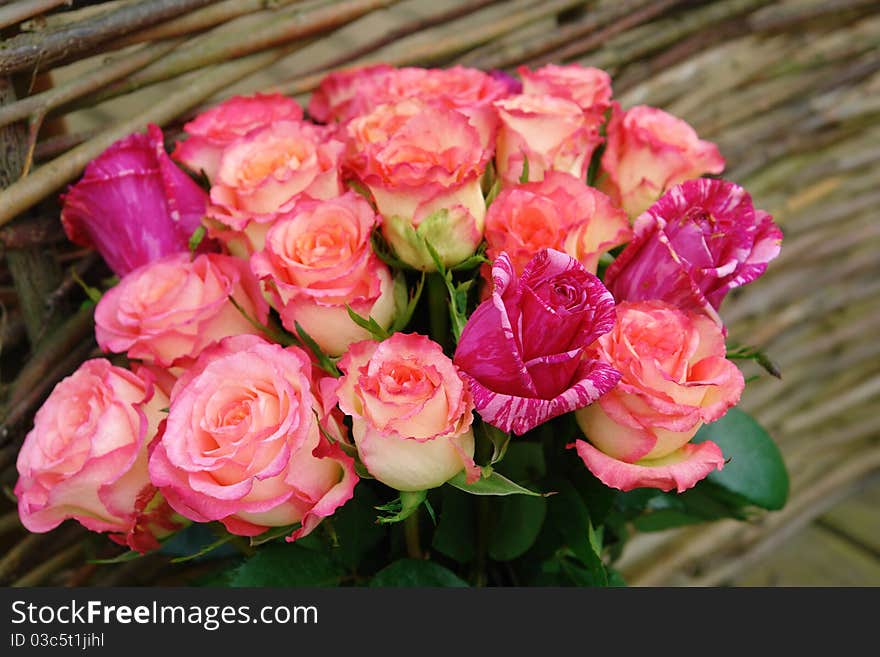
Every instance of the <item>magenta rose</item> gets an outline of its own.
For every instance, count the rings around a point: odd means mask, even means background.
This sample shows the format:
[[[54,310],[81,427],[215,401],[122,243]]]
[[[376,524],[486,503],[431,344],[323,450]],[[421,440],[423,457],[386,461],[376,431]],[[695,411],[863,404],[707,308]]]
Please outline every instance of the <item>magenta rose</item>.
[[[478,306],[462,332],[454,360],[469,381],[476,409],[485,421],[505,431],[521,434],[557,416],[590,404],[614,386],[620,374],[609,365],[584,357],[585,348],[613,327],[615,316],[613,299],[597,277],[591,274],[574,258],[557,250],[543,249],[527,265],[519,277],[506,253],[499,254],[492,269],[494,284],[493,296]]]
[[[719,323],[717,310],[729,290],[751,282],[765,272],[768,262],[777,256],[780,250],[782,234],[769,214],[754,208],[750,197],[743,188],[728,181],[712,179],[694,179],[672,188],[635,222],[635,237],[606,271],[605,283],[617,301],[662,300],[684,309],[703,311]]]
[[[303,118],[303,110],[295,100],[278,94],[256,94],[252,96],[235,96],[205,111],[184,125],[184,130],[190,136],[177,144],[172,156],[195,172],[204,171],[211,181],[216,177],[223,149],[237,139],[256,129],[284,119],[299,120]]]
[[[167,255],[187,250],[189,238],[199,225],[206,209],[207,195],[192,179],[174,164],[165,151],[162,132],[156,125],[149,125],[147,134],[136,133],[116,142],[87,166],[83,177],[62,196],[61,220],[67,236],[75,243],[96,249],[115,273],[121,276],[134,269]]]
[[[344,440],[344,429],[332,414],[325,414],[321,398],[316,394],[311,363],[303,351],[295,347],[284,348],[255,336],[234,336],[207,350],[178,380],[173,389],[167,421],[149,458],[150,477],[178,513],[197,522],[221,521],[231,533],[253,537],[273,527],[301,524],[286,540],[293,541],[311,532],[319,522],[351,498],[357,480],[352,459],[344,454],[337,442]]]
[[[154,439],[168,398],[153,386],[149,378],[142,378],[103,359],[85,361],[76,371],[57,385],[36,415],[33,428],[26,437],[17,459],[19,478],[15,488],[21,522],[31,532],[48,532],[70,517],[92,531],[109,533],[112,540],[142,552],[158,547],[158,540],[181,527],[168,505],[150,482],[147,467],[148,444]]]

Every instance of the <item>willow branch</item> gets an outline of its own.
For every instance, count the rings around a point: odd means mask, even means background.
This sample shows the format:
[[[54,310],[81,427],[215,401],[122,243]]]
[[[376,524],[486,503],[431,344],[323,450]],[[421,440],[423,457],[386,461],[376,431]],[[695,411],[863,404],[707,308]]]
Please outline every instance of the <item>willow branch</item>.
[[[88,52],[108,40],[157,23],[210,3],[211,0],[145,0],[48,32],[20,34],[0,44],[0,75],[45,67],[60,60]]]
[[[72,0],[25,0],[1,7],[0,8],[0,29],[16,24],[34,16],[38,15],[65,4],[69,6],[72,4]]]
[[[14,183],[0,193],[0,226],[8,223],[11,219],[76,178],[90,161],[94,159],[116,141],[134,132],[142,130],[150,123],[163,125],[233,83],[273,63],[286,54],[288,49],[280,48],[219,65],[196,76],[186,85],[147,108],[142,112],[103,131],[93,138],[44,165],[26,177]]]
[[[84,95],[102,88],[107,84],[138,70],[174,49],[181,40],[173,40],[149,45],[134,52],[111,58],[103,62],[95,69],[67,83],[50,89],[44,92],[23,98],[12,104],[0,108],[0,126],[35,115],[45,116],[48,112]]]
[[[401,0],[346,0],[332,3],[318,10],[306,12],[296,7],[286,11],[268,14],[265,21],[256,26],[246,25],[247,29],[232,31],[228,25],[216,33],[211,33],[184,45],[147,68],[129,77],[125,80],[83,100],[80,106],[90,106],[164,80],[170,79],[209,65],[255,53],[285,43],[307,38],[330,30],[352,21],[374,10],[392,5]]]

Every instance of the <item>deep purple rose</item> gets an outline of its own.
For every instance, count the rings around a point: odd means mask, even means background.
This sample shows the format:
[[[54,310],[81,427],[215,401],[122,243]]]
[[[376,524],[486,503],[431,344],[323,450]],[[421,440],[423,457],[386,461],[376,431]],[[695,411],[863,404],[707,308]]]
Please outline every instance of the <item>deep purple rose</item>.
[[[63,205],[61,220],[68,237],[77,244],[96,248],[113,271],[120,276],[164,256],[187,250],[189,238],[199,225],[205,211],[207,195],[191,178],[175,165],[165,151],[162,132],[159,127],[150,124],[147,134],[136,133],[116,142],[86,167],[83,177],[62,197]]]
[[[768,262],[777,256],[780,250],[782,233],[767,213],[754,208],[751,198],[744,189],[730,182],[716,179],[694,179],[673,187],[635,221],[635,237],[608,269],[604,281],[617,301],[661,300],[687,310],[703,311],[720,324],[717,310],[727,293],[732,289],[750,282],[765,272]]]
[[[464,328],[453,361],[468,378],[477,411],[486,422],[503,430],[520,435],[552,418],[590,404],[618,383],[620,374],[610,366],[583,356],[584,349],[613,327],[615,319],[614,300],[597,277],[591,274],[574,258],[556,250],[545,249],[534,255],[518,279],[507,253],[501,253],[495,261],[492,270],[494,285],[492,296],[477,308]]]

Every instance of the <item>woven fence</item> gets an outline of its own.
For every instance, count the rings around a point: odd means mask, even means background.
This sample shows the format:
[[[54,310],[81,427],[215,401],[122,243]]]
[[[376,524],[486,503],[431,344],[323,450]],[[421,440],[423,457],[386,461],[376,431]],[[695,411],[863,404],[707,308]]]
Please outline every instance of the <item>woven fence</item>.
[[[97,352],[90,309],[82,309],[79,280],[110,275],[96,254],[67,243],[60,225],[58,195],[112,142],[153,122],[164,126],[170,140],[179,135],[183,123],[201,108],[238,92],[277,91],[304,99],[328,70],[368,62],[513,70],[522,64],[578,62],[610,71],[616,98],[626,107],[643,103],[661,107],[687,120],[703,138],[717,143],[728,164],[725,177],[742,184],[785,231],[783,250],[763,278],[726,303],[723,314],[733,340],[763,348],[780,367],[781,380],[754,371],[742,404],[765,425],[781,447],[793,481],[787,508],[746,523],[727,521],[636,537],[617,564],[629,584],[729,584],[795,532],[880,471],[880,255],[880,121],[880,4],[874,0],[569,1],[351,0],[120,0],[92,3],[63,0],[0,1],[0,302],[0,484],[8,493],[16,480],[15,457],[36,410],[56,383]],[[89,562],[116,553],[106,540],[70,523],[48,534],[29,534],[21,527],[11,496],[0,501],[0,583],[19,585],[187,584],[198,580],[211,564],[175,566],[160,554],[109,566]]]

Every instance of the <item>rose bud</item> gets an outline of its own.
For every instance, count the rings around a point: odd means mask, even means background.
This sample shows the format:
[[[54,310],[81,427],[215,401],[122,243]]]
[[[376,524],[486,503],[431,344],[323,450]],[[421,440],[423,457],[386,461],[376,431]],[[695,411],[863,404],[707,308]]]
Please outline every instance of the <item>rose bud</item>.
[[[724,170],[725,162],[714,143],[700,140],[692,127],[685,122],[659,109],[646,106],[636,106],[623,113],[616,102],[607,130],[607,146],[602,156],[598,187],[609,195],[618,206],[624,209],[630,218],[636,218],[667,190],[678,183],[707,174],[719,174]]]
[[[48,532],[71,517],[91,531],[109,532],[111,539],[142,553],[159,547],[158,540],[181,528],[181,523],[150,481],[147,468],[147,447],[155,435],[169,400],[152,383],[103,359],[85,361],[72,375],[59,382],[36,414],[33,428],[27,435],[17,458],[18,481],[14,490],[22,523],[31,532]]]
[[[612,205],[609,198],[568,173],[548,171],[542,181],[515,185],[502,190],[490,206],[486,215],[485,238],[488,245],[487,254],[492,260],[505,251],[518,275],[534,254],[544,248],[562,250],[578,260],[591,274],[596,272],[600,255],[631,239],[632,231],[625,213]]]
[[[620,384],[595,403],[576,412],[577,421],[589,441],[576,440],[577,452],[591,472],[608,486],[626,491],[641,486],[681,492],[692,487],[712,471],[723,467],[724,458],[719,447],[710,441],[694,444],[689,442],[703,424],[717,420],[738,402],[744,386],[743,376],[734,364],[725,359],[725,344],[721,328],[703,314],[685,311],[659,301],[623,302],[617,306],[617,321],[613,330],[600,338],[588,354],[621,371]]]
[[[389,268],[372,252],[370,238],[378,218],[369,203],[357,193],[349,192],[340,197],[325,201],[299,200],[290,211],[279,216],[267,235],[265,250],[252,256],[251,266],[255,274],[267,284],[285,327],[295,335],[297,322],[315,340],[326,354],[340,356],[351,343],[370,338],[369,332],[354,323],[348,313],[346,305],[363,317],[371,316],[384,328],[389,328],[394,314],[394,284]]]
[[[593,150],[603,141],[598,130],[599,122],[585,115],[581,108],[572,101],[557,97],[527,95],[523,94],[499,100],[495,104],[500,120],[500,125],[497,142],[496,165],[498,173],[505,185],[513,185],[521,180],[526,159],[528,163],[528,181],[541,181],[547,170],[563,171],[585,181]]]
[[[177,143],[172,157],[196,173],[203,171],[212,182],[216,177],[223,149],[237,139],[254,130],[284,119],[299,120],[303,118],[303,110],[295,100],[278,94],[256,94],[252,96],[235,96],[205,111],[183,126],[188,138]]]
[[[614,304],[611,296],[599,280],[573,258],[559,251],[544,249],[535,255],[518,278],[509,256],[502,252],[495,260],[492,270],[494,285],[491,298],[479,305],[464,328],[453,360],[469,382],[477,411],[486,422],[502,430],[520,435],[555,417],[592,403],[616,384],[620,374],[609,365],[585,357],[585,349],[614,325]]]
[[[186,253],[167,257],[133,271],[103,295],[95,310],[96,340],[104,351],[127,354],[131,358],[168,368],[181,359],[195,358],[207,346],[227,336],[259,332],[256,328],[231,301],[230,296],[251,319],[264,324],[268,318],[268,306],[260,290],[259,282],[250,270],[247,262],[231,256],[216,254],[204,254],[193,259]]]
[[[96,249],[115,273],[122,276],[130,271],[164,256],[187,250],[189,240],[205,213],[207,195],[189,176],[177,167],[165,152],[162,132],[156,125],[150,125],[146,134],[133,134],[115,143],[87,165],[83,177],[62,196],[61,221],[67,236],[75,243]],[[210,243],[204,242],[203,249],[208,248]]]
[[[213,222],[208,222],[210,234],[221,240],[236,254],[251,253],[262,250],[266,232],[278,213],[284,211],[302,195],[322,200],[335,197],[343,192],[338,168],[344,145],[332,137],[329,129],[302,121],[284,119],[253,131],[231,143],[222,151],[216,177],[212,182],[208,212]],[[231,232],[223,230],[223,226],[231,228]]]
[[[172,391],[168,419],[149,459],[149,473],[175,511],[197,522],[221,521],[233,535],[255,536],[271,528],[301,523],[286,540],[293,541],[311,532],[323,518],[330,516],[352,496],[357,479],[353,462],[328,435],[336,441],[343,441],[343,428],[332,415],[323,415],[324,402],[314,394],[312,367],[306,353],[295,347],[284,348],[255,336],[231,336],[202,353],[197,362],[183,373]]]
[[[721,324],[717,311],[727,293],[734,288],[749,283],[764,273],[768,262],[777,256],[781,247],[782,233],[767,213],[755,209],[749,196],[743,188],[724,180],[695,179],[674,187],[635,222],[635,237],[606,271],[605,282],[617,300],[661,299],[684,309],[703,311]]]
[[[470,482],[479,478],[480,471],[473,462],[474,436],[471,428],[473,404],[467,386],[456,368],[437,343],[422,335],[396,333],[383,342],[365,341],[353,344],[338,363],[344,375],[338,379],[325,379],[326,384],[333,392],[343,412],[352,417],[354,440],[361,460],[372,476],[389,486],[401,491],[418,491],[438,487],[464,469]]]
[[[524,66],[518,68],[517,72],[522,80],[522,91],[526,94],[540,96],[553,96],[570,100],[579,106],[584,113],[598,123],[603,123],[605,111],[611,106],[612,89],[610,76],[603,70],[578,64],[562,65],[549,64],[532,71]]]
[[[425,239],[437,250],[444,265],[452,266],[472,255],[481,241],[486,208],[479,182],[491,153],[482,144],[478,130],[470,124],[467,117],[457,111],[414,100],[408,100],[392,105],[381,105],[368,115],[354,119],[348,126],[349,143],[348,166],[370,189],[383,220],[382,233],[400,258],[415,269],[431,272],[437,268],[424,243]]]

